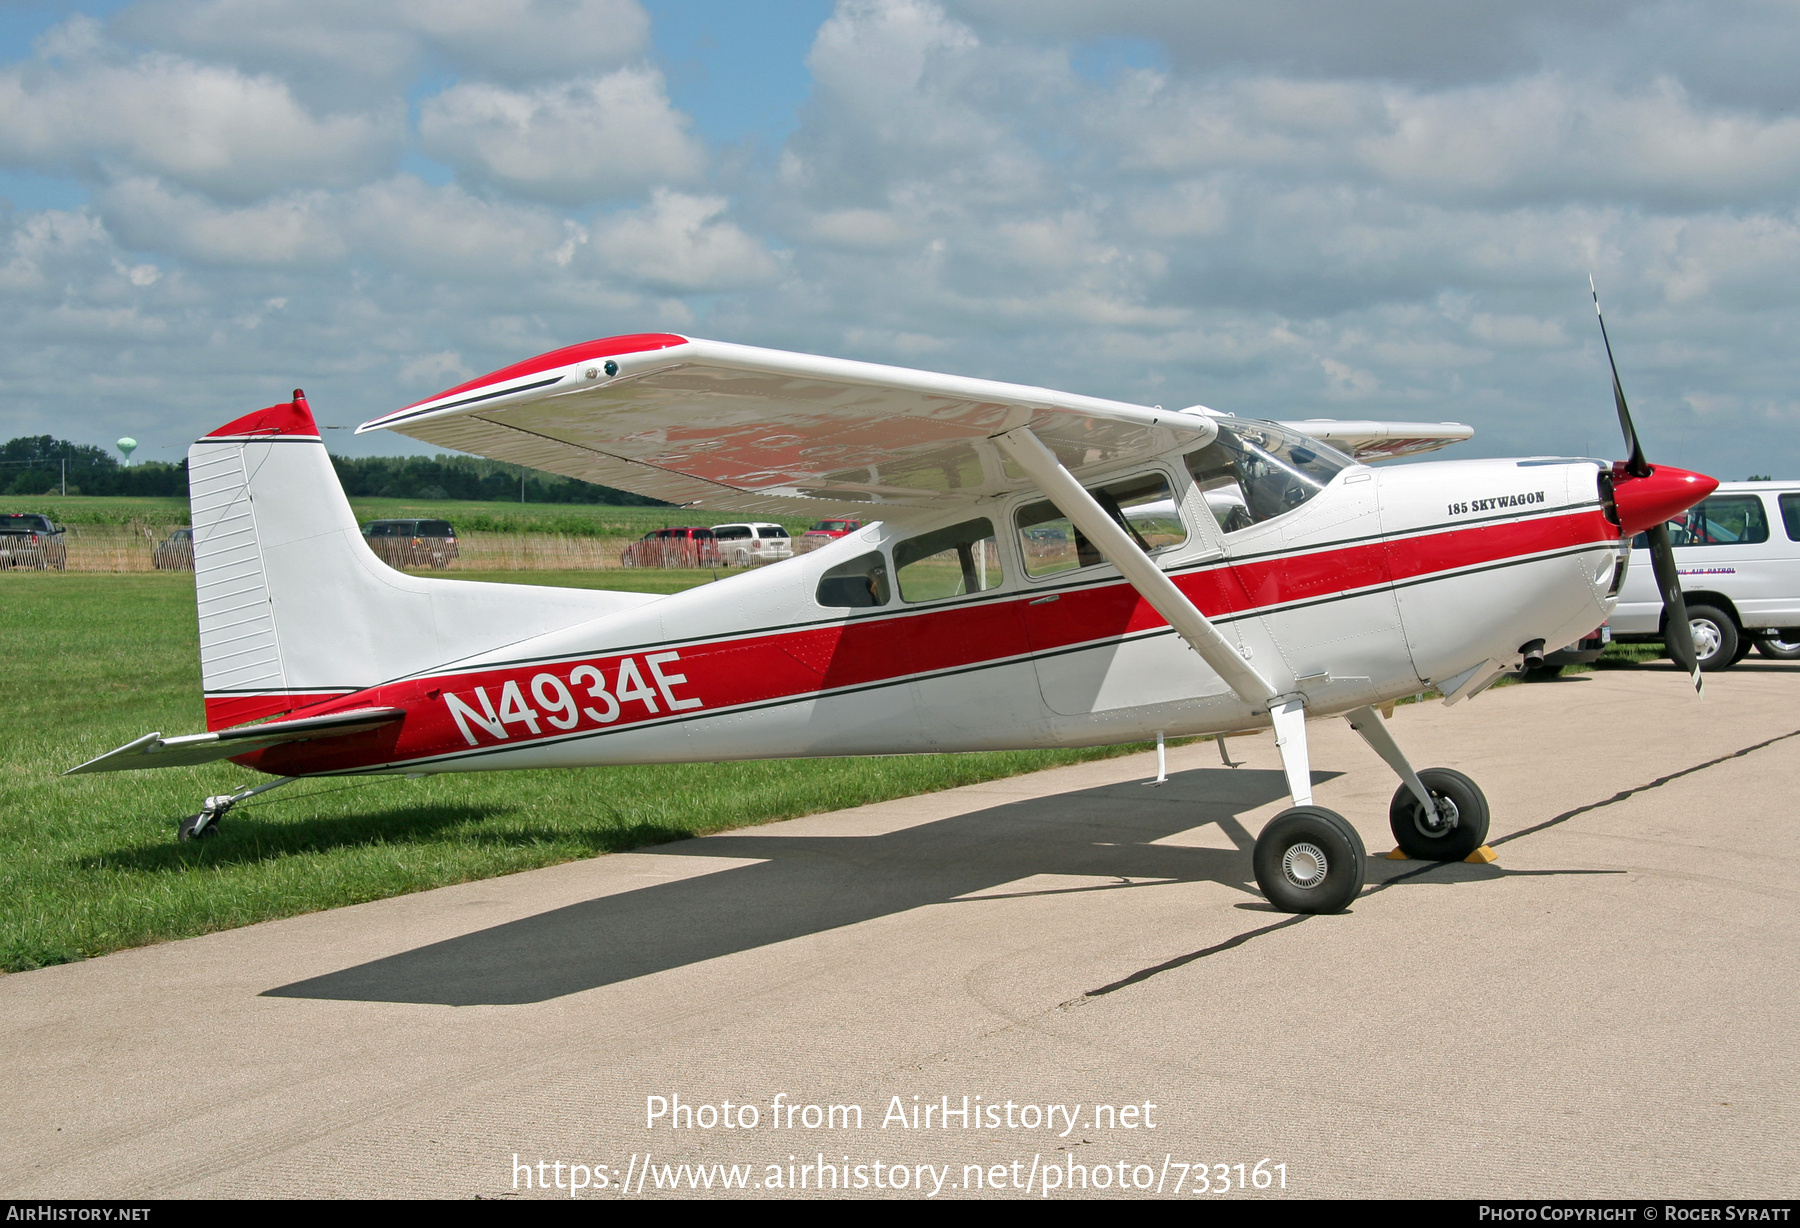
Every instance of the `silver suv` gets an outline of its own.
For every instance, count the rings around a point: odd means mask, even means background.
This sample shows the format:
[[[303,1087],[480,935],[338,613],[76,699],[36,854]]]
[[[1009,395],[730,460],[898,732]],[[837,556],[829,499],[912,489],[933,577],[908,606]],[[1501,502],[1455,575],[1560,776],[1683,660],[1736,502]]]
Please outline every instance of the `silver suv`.
[[[793,546],[788,531],[780,525],[765,522],[714,525],[712,532],[725,565],[739,567],[755,566],[790,558],[793,554]]]

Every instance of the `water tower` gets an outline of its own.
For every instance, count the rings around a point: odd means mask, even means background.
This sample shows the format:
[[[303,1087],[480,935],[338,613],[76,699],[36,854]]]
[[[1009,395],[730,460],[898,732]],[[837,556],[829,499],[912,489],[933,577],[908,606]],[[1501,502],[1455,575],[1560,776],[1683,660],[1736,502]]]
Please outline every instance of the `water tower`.
[[[130,437],[123,437],[117,441],[116,446],[124,456],[126,465],[128,466],[131,454],[138,446],[137,441]]]

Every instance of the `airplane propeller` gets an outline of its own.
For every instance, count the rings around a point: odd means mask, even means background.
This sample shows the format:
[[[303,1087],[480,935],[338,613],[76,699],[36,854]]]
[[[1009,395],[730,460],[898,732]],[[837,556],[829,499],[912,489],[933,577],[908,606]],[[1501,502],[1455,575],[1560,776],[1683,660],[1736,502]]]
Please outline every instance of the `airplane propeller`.
[[[1630,458],[1613,466],[1614,499],[1623,533],[1629,537],[1640,531],[1646,532],[1654,572],[1667,614],[1668,646],[1677,666],[1690,674],[1696,694],[1703,694],[1703,682],[1668,528],[1668,516],[1679,514],[1717,487],[1716,480],[1667,466],[1653,467],[1648,463],[1630,415],[1600,309],[1597,290],[1590,275],[1590,288],[1608,357],[1616,408]]]

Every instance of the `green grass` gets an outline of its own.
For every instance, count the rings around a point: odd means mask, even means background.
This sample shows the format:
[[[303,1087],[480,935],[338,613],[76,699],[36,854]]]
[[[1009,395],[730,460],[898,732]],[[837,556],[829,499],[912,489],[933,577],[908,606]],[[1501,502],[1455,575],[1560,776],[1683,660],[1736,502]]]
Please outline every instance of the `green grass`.
[[[447,519],[461,532],[549,533],[594,537],[636,537],[657,528],[691,525],[707,525],[748,520],[779,522],[796,536],[810,526],[811,520],[691,509],[600,505],[362,498],[350,500],[357,520],[424,518]],[[43,496],[7,499],[7,511],[41,512],[66,525],[124,525],[136,522],[158,525],[186,525],[190,519],[186,498],[71,496]]]
[[[230,764],[62,778],[57,773],[151,730],[183,734],[203,730],[192,575],[49,573],[6,574],[5,671],[0,672],[0,702],[9,717],[0,750],[0,970],[22,970],[136,946],[755,823],[947,788],[1142,748],[751,762],[471,774],[357,782],[325,780],[294,785],[233,811],[215,838],[187,844],[174,841],[174,824],[209,795],[268,779]],[[712,578],[706,572],[508,573],[473,578],[677,590]]]

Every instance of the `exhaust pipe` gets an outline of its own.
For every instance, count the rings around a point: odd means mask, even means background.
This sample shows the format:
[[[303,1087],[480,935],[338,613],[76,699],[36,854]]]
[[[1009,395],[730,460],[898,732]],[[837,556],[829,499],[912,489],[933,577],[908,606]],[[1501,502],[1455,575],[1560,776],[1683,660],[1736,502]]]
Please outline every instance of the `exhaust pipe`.
[[[1541,639],[1536,639],[1521,646],[1519,650],[1522,656],[1524,669],[1536,669],[1543,665],[1545,642]]]

